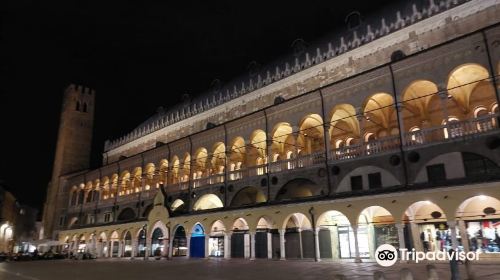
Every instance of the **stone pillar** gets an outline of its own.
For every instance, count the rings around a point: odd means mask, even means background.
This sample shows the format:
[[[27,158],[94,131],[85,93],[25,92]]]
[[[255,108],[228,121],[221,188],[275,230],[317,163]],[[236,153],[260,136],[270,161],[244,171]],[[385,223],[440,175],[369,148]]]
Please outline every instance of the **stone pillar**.
[[[251,231],[249,232],[250,236],[250,260],[255,260],[255,239],[256,233],[255,231]]]
[[[169,240],[168,253],[168,257],[170,260],[173,256],[173,236],[172,234],[170,239]]]
[[[231,237],[232,233],[230,232],[225,232],[224,235],[224,258],[226,259],[230,259],[231,257]]]
[[[210,236],[209,234],[205,234],[204,247],[204,256],[205,258],[209,258],[209,244]]]
[[[168,257],[169,251],[169,239],[164,239],[160,242],[162,242],[163,247],[161,251],[161,256],[164,257]]]
[[[246,233],[243,235],[244,239],[244,257],[245,259],[249,259],[250,257],[250,239],[249,234]]]
[[[272,259],[273,258],[272,241],[272,233],[268,232],[267,235],[267,257],[268,259]]]
[[[454,221],[447,221],[447,222],[450,232],[452,244],[452,248],[456,251],[457,251],[458,245],[457,235],[456,226],[456,222]]]
[[[300,258],[303,259],[303,249],[302,234],[302,230],[300,229],[298,229],[299,239],[299,246],[300,254]]]
[[[152,252],[152,238],[147,236],[146,237],[146,248],[145,252],[146,254],[144,255],[148,257],[153,254],[155,252]]]
[[[138,242],[137,238],[132,238],[131,243],[131,259],[134,259],[137,253]]]
[[[469,252],[470,251],[468,234],[467,233],[465,221],[461,220],[459,220],[458,223],[459,234],[460,234],[462,242],[462,245],[465,252]]]
[[[191,244],[190,243],[191,239],[191,235],[189,232],[187,235],[186,233],[187,248],[186,257],[189,258],[190,258],[190,248]]]
[[[394,226],[396,226],[398,232],[399,248],[400,249],[405,249],[406,247],[404,235],[404,223],[398,223]]]
[[[358,240],[357,230],[358,230],[357,226],[352,226],[353,234],[354,234],[355,250],[355,262],[357,263],[361,263],[362,261],[360,257],[359,247]]]
[[[320,228],[318,227],[319,228],[315,228],[313,232],[314,233],[315,245],[315,258],[317,262],[321,261],[320,254],[319,238],[319,234]]]
[[[280,260],[284,260],[286,259],[285,248],[285,235],[286,229],[281,229],[279,230],[280,238]]]
[[[123,257],[123,250],[124,252],[123,248],[124,250],[123,245],[123,241],[118,241],[118,257],[121,257],[119,258]]]

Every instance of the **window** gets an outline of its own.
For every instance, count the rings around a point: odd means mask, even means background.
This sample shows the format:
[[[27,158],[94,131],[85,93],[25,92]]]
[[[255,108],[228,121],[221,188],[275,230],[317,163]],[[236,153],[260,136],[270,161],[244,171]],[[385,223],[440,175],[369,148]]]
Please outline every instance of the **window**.
[[[87,112],[87,103],[83,103],[83,112]]]
[[[375,173],[372,173],[368,174],[368,178],[369,186],[370,189],[374,189],[381,188],[382,186],[381,173],[379,172]]]
[[[351,179],[351,187],[352,191],[364,190],[363,189],[363,185],[362,176],[360,175],[358,176],[351,176],[350,181]]]
[[[104,222],[110,222],[111,220],[111,212],[108,212],[104,214]]]
[[[78,100],[76,103],[76,111],[80,111],[80,103]]]
[[[437,182],[441,182],[446,180],[446,175],[445,168],[444,164],[433,164],[435,165],[430,165],[426,167],[427,171],[428,178],[428,182],[436,183]]]
[[[95,215],[91,214],[88,214],[87,217],[87,224],[94,224],[95,222]]]
[[[66,223],[66,216],[61,216],[59,219],[59,226],[61,226],[61,227],[65,225]]]
[[[500,168],[492,161],[487,158],[481,156],[476,154],[470,153],[462,153],[462,155],[466,177],[475,177],[483,175],[492,174],[500,174]]]

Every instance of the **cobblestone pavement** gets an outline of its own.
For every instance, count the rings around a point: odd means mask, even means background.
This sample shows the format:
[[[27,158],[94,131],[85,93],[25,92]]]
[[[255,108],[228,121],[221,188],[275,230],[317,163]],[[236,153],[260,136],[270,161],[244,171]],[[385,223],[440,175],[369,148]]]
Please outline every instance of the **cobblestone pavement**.
[[[101,280],[112,280],[116,279],[125,280],[145,279],[152,280],[160,279],[209,280],[213,279],[220,280],[247,280],[284,279],[288,280],[299,279],[332,279],[335,274],[344,274],[347,279],[373,279],[373,273],[378,270],[385,273],[387,279],[399,279],[399,271],[405,267],[410,269],[414,275],[414,279],[426,279],[426,264],[398,264],[388,268],[384,268],[374,263],[344,263],[299,261],[231,260],[214,259],[206,260],[202,259],[197,260],[176,259],[172,261],[162,260],[152,260],[148,261],[140,260],[89,260],[77,261],[67,260],[45,261],[17,262],[0,263],[0,279],[17,280],[58,280],[62,279],[77,280],[82,279]],[[472,267],[478,280],[500,280],[500,264],[474,264]],[[436,265],[440,279],[450,279],[449,264],[444,263]],[[465,268],[461,265],[462,280],[466,279]]]

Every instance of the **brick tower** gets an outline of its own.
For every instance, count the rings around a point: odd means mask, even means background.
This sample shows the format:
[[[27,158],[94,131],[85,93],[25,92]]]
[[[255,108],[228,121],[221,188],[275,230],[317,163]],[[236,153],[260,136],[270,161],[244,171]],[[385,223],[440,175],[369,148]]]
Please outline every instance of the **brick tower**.
[[[47,191],[46,200],[44,206],[43,218],[44,234],[44,238],[53,238],[55,224],[59,219],[57,211],[63,205],[57,205],[62,191],[58,188],[61,184],[61,176],[89,168],[93,127],[95,100],[95,91],[84,87],[71,84],[64,92],[58,136],[52,175]]]

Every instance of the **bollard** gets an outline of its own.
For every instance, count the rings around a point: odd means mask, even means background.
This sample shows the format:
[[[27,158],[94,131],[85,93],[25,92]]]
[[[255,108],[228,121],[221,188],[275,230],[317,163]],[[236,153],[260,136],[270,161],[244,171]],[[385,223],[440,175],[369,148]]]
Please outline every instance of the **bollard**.
[[[374,274],[374,280],[386,280],[385,274],[381,271],[375,271]]]
[[[414,280],[413,274],[412,274],[411,270],[410,270],[407,268],[403,268],[400,272],[400,280]]]
[[[427,279],[430,280],[439,280],[439,277],[435,266],[431,264],[429,264],[426,266],[427,272]]]
[[[346,280],[346,277],[342,274],[337,274],[333,276],[333,280]]]

